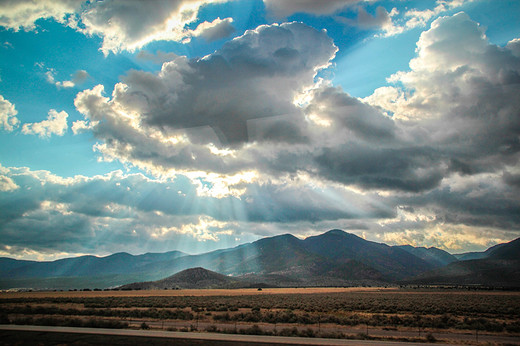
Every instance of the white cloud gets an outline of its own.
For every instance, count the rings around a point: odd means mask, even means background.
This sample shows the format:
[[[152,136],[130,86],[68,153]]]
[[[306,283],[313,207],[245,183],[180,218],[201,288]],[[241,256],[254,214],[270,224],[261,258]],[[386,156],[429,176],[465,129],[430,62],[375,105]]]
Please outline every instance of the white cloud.
[[[206,242],[207,241],[211,241],[216,242],[220,240],[219,235],[231,235],[235,234],[236,224],[214,220],[213,218],[205,216],[200,216],[195,220],[178,226],[166,227],[161,227],[157,228],[151,233],[151,237],[157,239],[164,239],[172,236],[170,233],[185,235],[192,237],[198,241]]]
[[[116,160],[142,168],[158,176],[182,173],[194,180],[239,176],[251,171],[256,177],[266,177],[270,179],[307,174],[318,180],[340,183],[344,186],[381,191],[407,191],[413,193],[435,189],[454,172],[463,172],[469,175],[510,165],[516,154],[517,104],[517,57],[508,49],[488,44],[481,28],[464,14],[453,17],[438,19],[418,42],[417,57],[410,62],[411,71],[397,73],[391,79],[399,84],[379,89],[363,103],[327,83],[314,81],[316,71],[329,63],[336,50],[324,33],[297,23],[259,27],[225,44],[222,49],[202,59],[192,61],[180,56],[164,65],[158,74],[132,70],[113,90],[111,97],[105,97],[102,85],[80,93],[76,97],[76,108],[91,122],[100,122],[90,128],[100,141],[95,148],[107,160]],[[238,187],[226,190],[224,182],[217,195],[240,195],[245,189]],[[306,102],[297,103],[304,93]],[[444,125],[450,123],[448,131]]]
[[[14,130],[14,129],[18,127],[19,121],[16,116],[18,113],[16,109],[15,110],[15,105],[11,103],[0,94],[0,128],[4,128],[5,130],[10,132]]]
[[[97,35],[103,38],[101,50],[105,55],[111,52],[116,53],[122,50],[134,51],[153,41],[178,41],[189,40],[191,33],[185,26],[196,21],[199,8],[206,4],[225,1],[215,1],[203,0],[197,1],[175,0],[130,1],[120,0],[109,0],[101,2],[93,2],[79,15],[80,19],[77,29],[88,35]]]
[[[68,128],[67,120],[68,114],[64,111],[58,112],[52,108],[48,113],[47,119],[40,122],[34,123],[28,123],[23,125],[22,129],[22,133],[30,135],[37,135],[41,137],[49,137],[54,134],[54,135],[63,136]]]
[[[417,45],[417,57],[410,61],[410,71],[396,73],[388,79],[396,85],[377,89],[366,101],[390,113],[407,128],[408,135],[418,143],[426,143],[430,146],[439,150],[449,171],[470,175],[503,169],[507,166],[516,166],[516,158],[520,149],[518,142],[519,116],[520,102],[517,96],[520,89],[520,60],[508,46],[501,48],[489,43],[484,33],[484,29],[462,12],[450,17],[442,17],[433,22],[430,29],[422,33]]]
[[[405,12],[403,20],[395,20],[388,23],[383,29],[383,34],[380,36],[387,37],[392,36],[419,27],[425,27],[430,20],[445,12],[459,8],[476,0],[437,0],[434,8],[422,10],[415,9],[411,9]]]
[[[104,143],[97,146],[106,158],[122,160],[161,174],[170,170],[234,174],[249,170],[256,160],[242,150],[239,156],[221,155],[223,149],[236,150],[249,142],[292,143],[301,143],[305,140],[302,130],[306,125],[301,110],[294,105],[294,98],[314,84],[316,72],[328,66],[337,49],[325,32],[316,30],[300,23],[288,23],[280,25],[262,26],[228,42],[218,51],[201,59],[188,59],[183,57],[164,63],[160,72],[156,74],[133,70],[115,87],[111,98],[103,96],[104,87],[100,86],[78,93],[75,102],[76,108],[90,121],[100,121],[92,130]],[[280,116],[290,113],[295,116]]]
[[[95,122],[89,122],[82,120],[78,120],[74,122],[71,128],[74,134],[75,135],[86,132],[93,129],[94,127],[97,123]]]
[[[230,33],[231,26],[229,20],[214,20],[212,26],[206,24],[197,33],[187,29],[187,25],[196,22],[199,9],[204,5],[225,2],[230,0],[154,0],[142,1],[112,0],[87,2],[83,0],[32,1],[28,0],[11,0],[0,3],[0,26],[17,31],[21,28],[25,30],[36,30],[36,21],[42,18],[52,18],[59,22],[67,25],[87,35],[96,35],[103,39],[101,50],[104,54],[117,53],[124,50],[132,52],[154,41],[166,41],[187,42],[194,34],[204,34],[208,40],[221,38]]]
[[[210,42],[214,41],[230,36],[235,30],[231,23],[233,22],[233,18],[226,18],[222,20],[218,18],[211,22],[206,21],[198,25],[196,29],[191,32],[191,35],[197,37],[199,36]]]
[[[476,0],[437,0],[433,9],[429,9],[419,10],[414,8],[401,13],[395,7],[389,12],[382,6],[377,7],[376,12],[373,16],[362,7],[358,6],[358,16],[354,19],[345,17],[338,15],[334,17],[337,22],[352,26],[356,26],[365,30],[371,30],[378,29],[379,33],[374,36],[379,37],[389,37],[397,35],[409,30],[419,27],[424,27],[433,19],[443,13],[463,6]]]
[[[35,29],[35,22],[40,19],[52,18],[59,22],[64,23],[66,16],[71,14],[79,9],[84,0],[40,0],[36,1],[30,0],[5,0],[0,3],[0,26],[17,31],[23,29],[27,31]]]
[[[51,68],[45,73],[47,82],[56,85],[57,88],[71,88],[83,83],[90,77],[87,71],[83,70],[79,70],[75,72],[72,76],[71,80],[61,81],[55,81],[56,70]],[[43,65],[39,66],[43,68]]]
[[[4,192],[11,191],[18,189],[20,187],[9,177],[4,175],[0,175],[0,191]]]
[[[520,38],[516,38],[508,42],[507,47],[507,49],[509,49],[513,55],[519,58],[520,58]]]
[[[352,19],[340,16],[335,16],[336,21],[345,24],[358,27],[365,30],[371,29],[375,29],[383,31],[385,36],[389,36],[397,34],[403,31],[403,29],[394,25],[392,18],[395,17],[399,14],[398,10],[394,7],[389,13],[383,6],[377,7],[375,15],[373,16],[367,12],[364,8],[360,7],[358,9],[358,15],[356,19]]]
[[[395,118],[409,119],[416,118],[447,116],[457,107],[465,106],[465,112],[469,111],[469,106],[478,102],[484,103],[494,107],[503,107],[487,93],[499,90],[503,93],[498,96],[508,98],[518,82],[518,58],[508,46],[504,49],[489,44],[482,28],[462,12],[452,17],[442,17],[433,22],[430,30],[422,33],[416,49],[419,56],[410,61],[411,72],[397,72],[387,80],[403,87],[395,86],[378,88],[366,101],[393,113]],[[477,94],[482,94],[483,99],[478,99]]]

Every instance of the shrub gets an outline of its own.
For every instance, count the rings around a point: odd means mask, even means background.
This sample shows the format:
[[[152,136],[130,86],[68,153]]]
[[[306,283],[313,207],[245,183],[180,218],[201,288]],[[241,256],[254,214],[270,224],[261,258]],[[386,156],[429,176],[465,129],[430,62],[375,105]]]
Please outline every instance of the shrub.
[[[433,335],[431,332],[427,334],[426,337],[426,341],[429,342],[433,343],[437,341],[437,340]]]
[[[300,336],[303,337],[316,337],[314,329],[308,328],[299,333]]]
[[[254,325],[248,328],[244,329],[240,329],[240,331],[238,331],[242,334],[255,335],[260,335],[264,334],[264,333],[260,327],[258,325],[254,324]]]
[[[208,332],[218,332],[218,330],[216,326],[215,325],[211,325],[207,327],[206,330]]]
[[[278,335],[283,336],[298,336],[298,329],[295,327],[291,328],[283,328],[278,334]]]

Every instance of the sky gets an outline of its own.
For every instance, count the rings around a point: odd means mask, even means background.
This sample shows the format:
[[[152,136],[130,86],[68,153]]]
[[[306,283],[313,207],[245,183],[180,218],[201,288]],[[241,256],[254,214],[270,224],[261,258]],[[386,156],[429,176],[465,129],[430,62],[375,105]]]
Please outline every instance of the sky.
[[[452,253],[482,250],[520,237],[520,1],[499,0],[321,0],[191,0],[150,1],[0,0],[0,256],[22,259],[49,260],[86,254],[105,255],[122,251],[134,254],[178,250],[194,254],[237,245],[270,236],[289,233],[302,238],[338,228],[376,242],[441,248]]]

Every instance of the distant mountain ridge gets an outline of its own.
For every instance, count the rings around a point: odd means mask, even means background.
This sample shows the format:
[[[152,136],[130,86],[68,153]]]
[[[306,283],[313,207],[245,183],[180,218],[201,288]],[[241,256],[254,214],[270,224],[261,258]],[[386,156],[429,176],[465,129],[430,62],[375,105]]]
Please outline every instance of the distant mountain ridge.
[[[420,258],[437,267],[441,267],[451,263],[458,261],[457,257],[437,248],[433,247],[428,248],[422,247],[414,247],[409,245],[396,246]]]
[[[411,283],[428,284],[471,285],[479,285],[501,287],[520,287],[520,238],[519,238],[508,243],[500,244],[490,248],[484,252],[483,256],[476,259],[465,260],[451,263],[444,267],[426,272],[408,281]]]
[[[0,257],[0,288],[24,287],[65,289],[70,288],[97,287],[101,288],[118,286],[135,282],[153,282],[162,280],[187,269],[199,267],[209,271],[249,283],[271,286],[324,286],[379,285],[402,282],[410,279],[428,280],[428,273],[443,274],[437,270],[462,264],[455,257],[442,250],[434,248],[417,248],[410,246],[393,246],[365,240],[355,235],[337,229],[304,239],[300,239],[288,234],[265,238],[235,247],[196,255],[188,255],[178,251],[134,256],[126,253],[119,253],[104,257],[84,256],[49,262],[23,261]],[[500,275],[500,270],[507,270],[509,261],[513,264],[516,252],[509,247],[514,246],[518,240],[486,250],[486,256],[505,263],[495,274]],[[225,286],[229,283],[225,280],[220,283]],[[516,275],[514,271],[508,275]]]
[[[4,278],[57,277],[84,276],[120,274],[136,271],[151,264],[175,259],[187,255],[179,251],[172,251],[164,253],[148,253],[136,256],[123,252],[110,255],[103,257],[88,255],[72,258],[67,258],[49,262],[15,260],[8,258],[0,258],[0,277]]]

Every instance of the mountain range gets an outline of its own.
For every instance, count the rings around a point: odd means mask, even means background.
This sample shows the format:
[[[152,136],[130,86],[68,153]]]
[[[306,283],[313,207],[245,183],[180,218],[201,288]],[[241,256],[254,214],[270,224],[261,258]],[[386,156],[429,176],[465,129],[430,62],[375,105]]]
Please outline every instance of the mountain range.
[[[428,284],[435,284],[440,285],[445,284],[474,285],[478,284],[491,286],[506,287],[520,287],[520,238],[507,243],[497,245],[476,256],[472,252],[469,260],[462,260],[450,263],[446,266],[430,271],[421,274],[409,280],[409,283]]]
[[[457,257],[437,248],[413,247],[409,245],[393,246],[365,240],[355,235],[339,230],[332,230],[320,235],[300,239],[288,234],[265,238],[232,248],[219,250],[197,255],[190,255],[177,251],[162,253],[149,253],[136,256],[125,253],[117,253],[106,257],[84,256],[48,262],[26,261],[0,257],[0,289],[25,287],[37,289],[106,288],[138,283],[139,288],[198,288],[268,287],[378,285],[405,283],[422,284],[471,284],[509,286],[520,286],[520,270],[520,238],[509,243],[496,245],[482,253],[467,255],[479,259],[461,260],[464,256]]]

